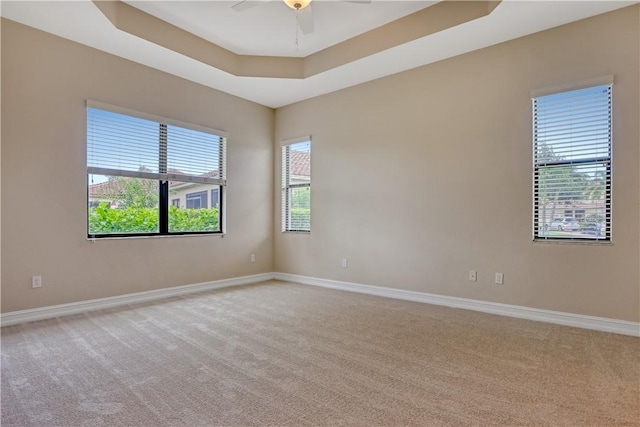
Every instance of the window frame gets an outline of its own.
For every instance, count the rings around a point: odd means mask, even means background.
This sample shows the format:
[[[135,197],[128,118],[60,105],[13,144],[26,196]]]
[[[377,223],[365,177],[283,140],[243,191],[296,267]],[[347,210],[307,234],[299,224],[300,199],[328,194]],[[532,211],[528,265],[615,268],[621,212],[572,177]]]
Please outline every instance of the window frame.
[[[312,140],[311,136],[305,136],[303,137],[288,140],[281,142],[281,173],[282,177],[281,188],[281,231],[285,233],[311,234],[311,185],[312,181],[311,174]],[[290,212],[291,206],[291,192],[299,188],[309,188],[309,229],[295,229],[291,227],[291,216]],[[291,184],[290,182],[291,174],[290,149],[292,145],[300,144],[303,143],[309,143],[309,182]]]
[[[138,172],[89,166],[86,152],[85,157],[87,164],[86,173],[87,179],[86,194],[87,198],[86,223],[87,240],[116,238],[161,237],[175,236],[226,235],[226,226],[225,203],[227,182],[226,177],[226,158],[228,133],[224,131],[125,108],[87,99],[85,111],[86,116],[85,125],[85,149],[88,153],[89,145],[88,129],[89,119],[89,108],[155,122],[159,125],[158,143],[159,163],[159,172]],[[156,180],[159,188],[158,195],[158,232],[108,233],[90,233],[89,212],[90,189],[89,176],[98,174],[102,175],[149,179]],[[211,134],[219,138],[218,153],[218,165],[220,177],[213,182],[205,182],[197,177],[193,176],[170,173],[166,170],[167,164],[167,126],[176,127]],[[174,199],[170,193],[170,181],[187,182],[197,182],[218,186],[219,196],[218,218],[219,230],[211,231],[169,231],[169,224],[170,208]]]
[[[532,209],[532,236],[533,242],[580,244],[612,244],[612,186],[613,178],[612,174],[613,152],[613,76],[609,75],[572,84],[537,90],[531,92],[532,118]],[[536,103],[538,98],[546,96],[559,94],[586,89],[593,89],[607,86],[608,94],[608,140],[607,145],[608,153],[604,156],[595,155],[582,159],[566,159],[538,162],[537,157],[538,152],[537,117]],[[546,219],[540,217],[540,199],[539,179],[542,170],[569,166],[603,166],[605,170],[604,197],[603,205],[604,211],[604,236],[597,233],[592,237],[569,237],[549,236],[545,234],[552,230],[550,225],[548,231],[545,227]],[[584,208],[577,208],[573,206],[566,206],[563,212],[563,217],[572,218],[577,222],[576,212],[586,213]],[[570,217],[565,214],[569,211],[573,212]],[[539,227],[542,221],[543,227]]]

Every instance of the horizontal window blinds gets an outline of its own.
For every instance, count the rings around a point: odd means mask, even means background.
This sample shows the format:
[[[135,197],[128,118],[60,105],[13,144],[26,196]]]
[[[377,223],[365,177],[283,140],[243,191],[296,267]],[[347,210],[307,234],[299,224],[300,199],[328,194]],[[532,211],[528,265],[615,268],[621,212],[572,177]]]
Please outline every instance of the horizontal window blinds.
[[[534,239],[609,240],[611,233],[611,103],[611,85],[602,85],[588,88],[533,98],[533,125],[534,153],[533,157],[534,179]]]
[[[287,231],[310,232],[310,218],[311,212],[310,208],[311,166],[311,141],[304,141],[283,146],[282,149],[282,231]]]
[[[95,108],[87,107],[87,159],[88,173],[115,176],[120,176],[222,185],[226,184],[225,167],[226,142],[224,137],[211,133],[182,127]]]
[[[226,136],[207,128],[95,102],[87,101],[87,228],[89,237],[121,237],[182,234],[207,234],[222,233],[224,226],[224,203],[226,191]]]

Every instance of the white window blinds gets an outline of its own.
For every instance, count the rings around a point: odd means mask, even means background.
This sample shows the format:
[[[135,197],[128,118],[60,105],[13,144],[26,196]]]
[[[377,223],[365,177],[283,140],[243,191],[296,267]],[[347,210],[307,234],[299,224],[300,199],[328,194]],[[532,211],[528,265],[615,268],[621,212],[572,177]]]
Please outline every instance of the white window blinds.
[[[89,101],[87,107],[87,194],[88,236],[93,237],[211,233],[222,233],[226,180],[226,137],[218,131]]]
[[[612,138],[611,85],[607,84],[533,98],[533,135],[534,153],[533,157],[534,209],[533,216],[534,238],[538,240],[610,240],[611,232],[611,152]]]
[[[304,141],[286,145],[282,147],[282,231],[299,232],[310,232],[310,218],[311,214],[310,205],[311,177],[311,141]]]
[[[210,184],[225,185],[225,138],[212,132],[177,126],[160,121],[146,119],[96,108],[87,107],[87,172],[92,174],[120,176]]]

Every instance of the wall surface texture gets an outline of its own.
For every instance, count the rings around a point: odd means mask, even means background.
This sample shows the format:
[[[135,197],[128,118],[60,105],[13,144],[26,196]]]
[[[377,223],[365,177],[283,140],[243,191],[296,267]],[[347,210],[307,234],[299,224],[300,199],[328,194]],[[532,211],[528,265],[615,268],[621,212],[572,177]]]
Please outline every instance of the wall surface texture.
[[[2,238],[2,312],[12,311],[268,272],[273,270],[273,218],[272,173],[273,110],[9,21],[3,19],[2,28]],[[86,103],[89,99],[229,132],[228,147],[227,236],[144,238],[91,242],[86,239]],[[43,276],[43,288],[31,289],[32,275]],[[256,254],[256,263],[250,263],[250,254]]]
[[[276,151],[282,140],[312,134],[312,234],[280,234],[279,156],[275,156],[274,187],[275,269],[281,272],[632,321],[640,321],[639,232],[639,46],[640,34],[638,5],[504,43],[276,110]],[[613,104],[613,243],[608,245],[532,243],[532,159],[531,90],[577,82],[605,75],[614,75]],[[469,270],[478,270],[478,282],[469,282],[466,276]],[[495,272],[504,272],[504,285],[493,284]],[[348,268],[341,268],[340,259],[349,259]]]
[[[1,180],[2,182],[1,164],[2,162],[0,161],[0,242],[2,241],[1,235],[2,225],[2,190]],[[2,38],[2,19],[0,19],[0,82],[1,82],[2,66],[1,54]],[[2,135],[1,124],[2,120],[1,107],[1,101],[0,104],[0,159],[2,151],[1,146]],[[1,289],[2,279],[1,281],[2,273],[2,263],[0,262],[0,308],[1,306]],[[0,243],[0,260],[2,259],[1,248],[2,250],[2,246]],[[2,99],[1,88],[1,84],[0,85],[0,100]],[[0,2],[0,14],[2,6]]]
[[[640,7],[634,6],[495,46],[279,109],[273,110],[3,19],[1,43],[2,67],[1,250],[2,312],[12,311],[274,271],[632,321],[640,321],[640,130]],[[86,238],[85,100],[89,99],[228,131],[227,236],[152,238],[90,242]],[[605,245],[532,243],[531,238],[531,90],[566,84],[609,74],[614,75],[613,244]],[[313,139],[312,234],[280,234],[280,141],[310,134]],[[43,276],[43,288],[31,289],[32,275]],[[494,272],[504,272],[505,285],[493,284]],[[468,282],[467,272],[478,270],[478,282]],[[349,258],[349,268],[340,268],[340,258]],[[257,262],[248,262],[253,252]]]

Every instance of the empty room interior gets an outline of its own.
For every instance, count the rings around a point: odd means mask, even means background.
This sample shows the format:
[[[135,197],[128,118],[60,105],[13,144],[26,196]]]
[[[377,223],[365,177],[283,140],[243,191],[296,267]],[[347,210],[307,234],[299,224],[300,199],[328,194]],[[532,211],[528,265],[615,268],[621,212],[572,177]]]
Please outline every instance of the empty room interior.
[[[1,297],[1,424],[9,426],[263,426],[640,425],[640,5],[638,1],[349,1],[345,0],[127,1],[1,1],[0,257]]]

